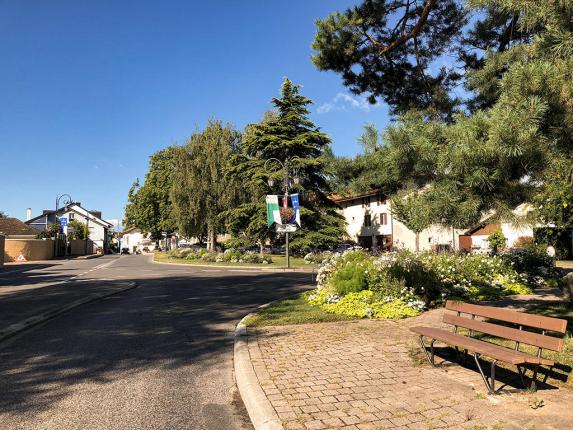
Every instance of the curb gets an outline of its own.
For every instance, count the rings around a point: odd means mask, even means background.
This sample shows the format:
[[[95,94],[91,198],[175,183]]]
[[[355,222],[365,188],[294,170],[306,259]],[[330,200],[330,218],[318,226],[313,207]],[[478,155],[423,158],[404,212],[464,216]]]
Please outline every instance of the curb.
[[[153,257],[150,262],[157,264],[161,264],[192,267],[211,268],[236,269],[248,270],[261,271],[274,272],[297,273],[315,273],[315,269],[299,268],[289,268],[291,269],[276,267],[269,267],[243,266],[212,265],[202,264],[198,264],[176,263],[156,261]]]
[[[277,414],[260,385],[250,358],[248,349],[246,319],[254,313],[249,313],[236,325],[234,340],[234,370],[236,383],[243,401],[255,430],[283,430],[284,428]],[[265,307],[270,304],[260,306]]]
[[[32,317],[11,325],[0,331],[0,342],[14,336],[19,333],[53,318],[80,306],[108,297],[137,287],[136,283],[132,281],[128,282],[122,282],[127,286],[119,290],[75,301],[63,307],[57,309],[53,309],[36,316]]]
[[[86,260],[98,258],[103,256],[105,254],[91,254],[89,255],[76,257],[77,260]]]

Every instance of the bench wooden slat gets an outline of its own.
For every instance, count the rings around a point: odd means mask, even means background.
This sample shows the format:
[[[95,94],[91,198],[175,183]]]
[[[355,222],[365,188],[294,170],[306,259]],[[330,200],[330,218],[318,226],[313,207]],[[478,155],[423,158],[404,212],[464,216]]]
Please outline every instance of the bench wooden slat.
[[[563,339],[539,334],[513,328],[490,323],[478,320],[475,320],[446,313],[443,318],[443,322],[457,326],[462,327],[498,337],[511,340],[530,345],[559,352],[562,351],[564,342]]]
[[[531,364],[538,364],[554,366],[554,361],[513,350],[487,342],[465,336],[460,335],[441,329],[429,327],[413,327],[409,330],[431,339],[439,340],[448,344],[454,346],[498,360],[516,365],[528,363]]]
[[[446,303],[446,309],[492,319],[516,324],[529,327],[561,333],[565,333],[567,325],[567,320],[519,312],[512,310],[505,309],[489,306],[474,305],[456,301],[448,300]]]

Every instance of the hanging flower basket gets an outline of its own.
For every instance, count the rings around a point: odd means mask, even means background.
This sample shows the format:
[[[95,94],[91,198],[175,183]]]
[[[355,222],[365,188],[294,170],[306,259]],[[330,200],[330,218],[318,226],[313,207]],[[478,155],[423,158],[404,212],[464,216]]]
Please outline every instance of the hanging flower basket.
[[[280,210],[280,214],[282,223],[285,224],[289,223],[292,220],[294,216],[294,211],[292,208],[288,207],[287,208],[281,207]]]

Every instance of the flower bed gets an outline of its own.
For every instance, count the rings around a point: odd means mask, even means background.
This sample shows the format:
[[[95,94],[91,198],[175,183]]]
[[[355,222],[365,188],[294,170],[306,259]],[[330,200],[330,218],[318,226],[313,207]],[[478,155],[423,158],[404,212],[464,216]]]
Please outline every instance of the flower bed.
[[[188,249],[170,251],[168,254],[168,258],[173,259],[183,259],[200,262],[217,262],[261,264],[272,264],[272,258],[268,256],[261,256],[258,254],[251,252],[242,252],[238,250],[230,248],[223,252],[210,252],[205,249],[194,250]]]
[[[317,273],[317,290],[307,296],[308,302],[329,312],[358,317],[399,318],[414,316],[426,308],[437,306],[450,297],[472,302],[497,299],[514,294],[530,294],[534,288],[554,284],[556,273],[553,266],[554,261],[539,254],[533,255],[536,251],[514,250],[499,256],[424,253],[416,254],[405,251],[375,257],[361,250],[329,255]]]

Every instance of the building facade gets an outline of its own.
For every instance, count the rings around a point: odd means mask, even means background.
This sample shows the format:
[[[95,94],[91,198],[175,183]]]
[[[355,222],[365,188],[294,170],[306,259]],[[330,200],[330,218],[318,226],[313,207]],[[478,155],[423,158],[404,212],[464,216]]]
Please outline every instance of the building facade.
[[[376,250],[407,249],[416,251],[416,234],[402,223],[393,217],[390,202],[385,195],[379,192],[372,192],[360,195],[347,197],[336,196],[331,199],[339,205],[339,211],[346,221],[347,238],[366,248]],[[459,249],[459,236],[463,234],[463,230],[454,229],[438,225],[434,225],[419,234],[419,250],[452,250]]]
[[[100,211],[89,211],[83,208],[80,203],[70,203],[57,211],[51,210],[44,210],[42,214],[25,221],[29,225],[39,232],[47,229],[49,225],[59,223],[61,219],[66,219],[68,225],[71,220],[76,220],[87,225],[89,232],[89,238],[93,243],[96,248],[101,248],[104,252],[108,252],[112,231],[113,225],[109,222],[102,219]],[[66,234],[68,226],[65,226],[62,231]]]

